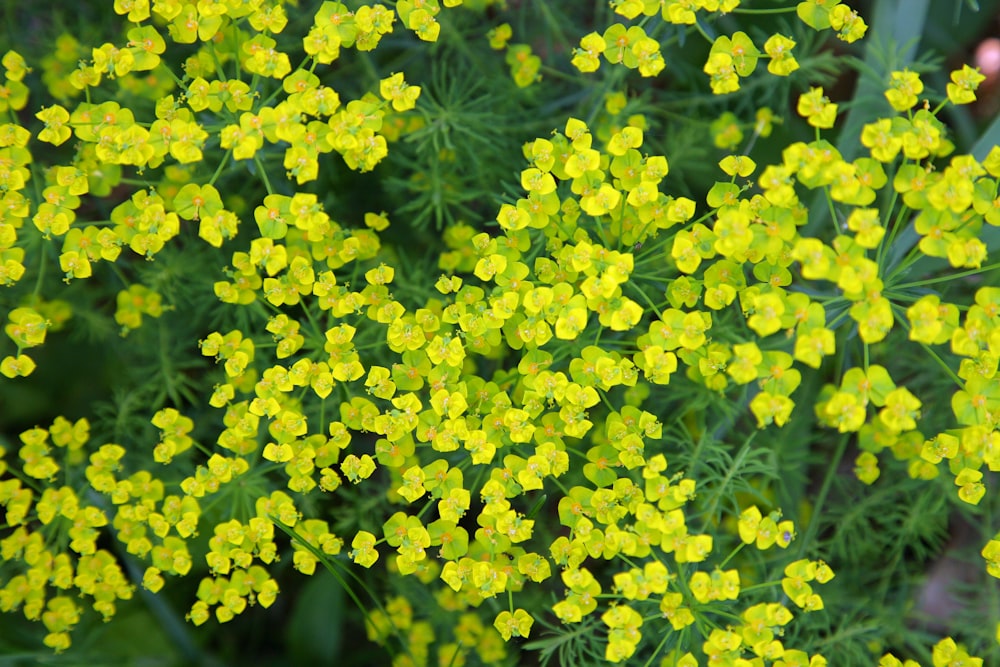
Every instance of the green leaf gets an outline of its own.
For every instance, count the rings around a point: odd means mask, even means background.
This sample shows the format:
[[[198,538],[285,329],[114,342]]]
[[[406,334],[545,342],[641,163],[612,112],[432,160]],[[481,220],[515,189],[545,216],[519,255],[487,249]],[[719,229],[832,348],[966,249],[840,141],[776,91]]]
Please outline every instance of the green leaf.
[[[308,581],[299,594],[287,628],[286,641],[294,664],[335,664],[343,642],[343,630],[345,606],[343,588],[335,578],[324,572],[318,570]]]
[[[797,5],[796,11],[799,18],[807,25],[816,30],[823,30],[830,27],[829,13],[829,9],[809,2],[802,2]]]

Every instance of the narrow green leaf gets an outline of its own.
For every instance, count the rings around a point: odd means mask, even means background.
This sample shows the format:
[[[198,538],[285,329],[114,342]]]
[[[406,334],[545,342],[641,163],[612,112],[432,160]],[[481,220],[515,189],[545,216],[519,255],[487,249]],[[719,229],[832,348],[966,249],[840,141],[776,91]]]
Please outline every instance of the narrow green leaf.
[[[303,588],[298,597],[288,625],[287,637],[288,647],[297,664],[334,664],[342,646],[345,611],[344,590],[335,577],[326,575],[320,570],[312,576]]]

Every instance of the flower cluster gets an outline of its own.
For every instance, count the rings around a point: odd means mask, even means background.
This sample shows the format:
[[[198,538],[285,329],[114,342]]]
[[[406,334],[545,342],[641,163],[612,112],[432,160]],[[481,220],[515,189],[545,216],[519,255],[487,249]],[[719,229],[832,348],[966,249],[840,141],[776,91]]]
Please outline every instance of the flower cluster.
[[[362,209],[342,211],[322,187],[386,167],[400,140],[448,127],[447,112],[425,125],[423,85],[390,50],[404,30],[413,45],[447,40],[466,12],[481,18],[492,1],[400,0],[392,6],[325,1],[306,19],[279,3],[115,0],[125,36],[86,50],[69,38],[39,65],[52,104],[29,110],[31,69],[13,50],[3,56],[0,139],[0,307],[6,320],[0,372],[12,386],[35,379],[55,332],[103,313],[130,340],[156,329],[149,355],[169,370],[138,430],[93,434],[91,420],[60,417],[20,432],[18,445],[1,444],[0,502],[6,512],[0,545],[0,609],[44,624],[46,646],[64,651],[88,607],[107,620],[142,587],[155,594],[181,576],[199,581],[185,615],[192,624],[224,623],[279,596],[283,557],[300,573],[385,574],[364,622],[369,640],[401,648],[396,665],[515,662],[518,651],[545,646],[537,627],[555,628],[584,654],[613,663],[642,658],[674,665],[827,665],[810,620],[827,614],[843,576],[819,543],[820,522],[770,483],[763,460],[784,434],[809,428],[841,437],[814,509],[820,511],[849,442],[855,445],[854,474],[866,486],[891,473],[930,485],[947,468],[957,507],[989,504],[987,472],[1000,471],[1000,288],[965,281],[993,268],[983,230],[1000,225],[1000,147],[982,155],[958,154],[940,112],[974,102],[984,76],[967,66],[955,71],[932,109],[918,71],[888,72],[884,96],[894,113],[862,125],[856,158],[823,134],[838,124],[839,105],[811,81],[793,107],[811,139],[788,142],[769,165],[745,151],[727,151],[702,194],[677,186],[674,157],[658,154],[649,116],[622,92],[610,93],[523,143],[516,182],[477,226],[465,220],[446,227],[426,263],[411,262],[404,214]],[[704,32],[703,21],[738,11],[740,0],[666,2],[615,1],[611,7],[629,22],[594,27],[567,58],[579,77],[618,63],[646,78],[668,76],[665,30]],[[789,77],[801,69],[793,37],[736,31],[710,40],[703,85],[717,96],[744,92],[762,59],[771,75]],[[505,22],[486,36],[517,88],[536,95],[547,52],[514,38]],[[809,0],[785,7],[810,28],[851,44],[868,29],[854,9],[835,1]],[[895,355],[908,349],[938,370],[947,389],[922,387]],[[935,666],[978,660],[948,637],[930,653]],[[194,353],[178,371],[168,352],[168,326],[195,333],[181,344]],[[337,64],[352,57],[364,65],[367,84],[337,78]],[[1000,538],[981,548],[987,574],[1000,578]],[[735,117],[723,116],[717,145],[740,143]],[[773,113],[760,110],[753,138],[767,137]],[[456,153],[449,137],[434,156],[446,165]],[[917,267],[936,260],[947,268],[929,279]],[[188,258],[201,281],[181,282]],[[911,665],[885,651],[879,665]],[[437,177],[416,169],[409,181],[419,184]],[[182,286],[199,292],[190,312]],[[951,410],[926,408],[944,395]],[[373,50],[391,63],[379,72]]]

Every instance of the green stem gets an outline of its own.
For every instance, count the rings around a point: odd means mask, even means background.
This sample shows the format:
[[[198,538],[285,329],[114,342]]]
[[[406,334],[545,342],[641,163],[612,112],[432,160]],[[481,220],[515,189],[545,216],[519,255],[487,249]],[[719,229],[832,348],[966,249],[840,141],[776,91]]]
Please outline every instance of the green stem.
[[[759,431],[755,429],[744,442],[728,470],[725,477],[714,492],[705,513],[705,522],[711,521],[719,502],[722,500],[723,493],[742,466],[743,461],[749,453],[751,445]]]
[[[946,373],[955,382],[959,389],[964,390],[965,388],[965,384],[940,356],[929,346],[924,343],[920,343],[921,347],[931,356]]]
[[[743,549],[747,544],[741,541],[726,557],[718,566],[720,568],[725,567],[725,565]]]
[[[274,194],[274,192],[267,174],[267,172],[260,158],[254,154],[253,159],[254,163],[258,170],[268,195]]]
[[[909,251],[907,255],[889,274],[883,281],[887,284],[891,284],[896,276],[903,274],[913,265],[926,256],[919,250],[919,244]]]
[[[788,13],[796,11],[796,7],[785,7],[783,8],[757,9],[745,8],[735,8],[730,12],[734,14],[757,14],[761,15],[766,14],[777,14]]]
[[[269,517],[276,527],[298,543],[317,558],[336,579],[367,620],[369,616],[367,609],[345,578],[334,565],[338,565],[344,568],[344,573],[356,580],[372,599],[377,609],[388,617],[390,616],[377,597],[361,579],[346,566],[337,562],[332,558],[304,539],[291,527],[286,525],[276,516]],[[414,659],[405,638],[396,627],[392,624],[391,631],[397,639],[405,652],[410,658]]]
[[[667,632],[663,633],[663,637],[657,645],[649,659],[644,663],[644,667],[651,667],[657,657],[662,651],[668,640],[672,635],[674,633]]]
[[[975,275],[1000,268],[1000,262],[982,267],[929,279],[900,283],[892,285],[892,289],[901,289],[931,285],[969,276]]]
[[[827,471],[812,511],[812,515],[803,538],[799,544],[797,557],[802,558],[815,536],[818,529],[819,520],[834,478],[838,473],[839,467],[850,440],[850,433],[844,433],[841,437],[831,459],[826,463]]]
[[[222,173],[223,169],[227,166],[233,152],[230,148],[223,157],[208,183],[208,185],[214,185]]]
[[[652,310],[656,313],[657,317],[662,318],[662,313],[658,307],[655,304],[651,298],[636,284],[632,282],[632,286],[635,290],[646,302]]]
[[[47,266],[46,255],[47,243],[43,236],[39,234],[39,263],[38,274],[34,288],[31,297],[36,298],[40,296],[43,284]]]

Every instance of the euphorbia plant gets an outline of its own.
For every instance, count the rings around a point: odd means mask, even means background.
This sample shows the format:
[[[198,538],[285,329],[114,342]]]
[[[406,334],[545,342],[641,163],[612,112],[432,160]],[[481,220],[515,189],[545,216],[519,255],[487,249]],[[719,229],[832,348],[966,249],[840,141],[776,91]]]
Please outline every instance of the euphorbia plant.
[[[393,4],[135,1],[108,6],[122,23],[92,45],[66,33],[45,54],[10,44],[0,96],[0,300],[6,319],[3,359],[0,609],[42,623],[41,643],[58,652],[77,652],[73,630],[144,599],[186,658],[203,652],[177,616],[208,630],[290,597],[296,621],[324,604],[288,571],[334,579],[357,606],[369,639],[389,649],[396,665],[524,662],[771,665],[979,663],[967,651],[994,657],[1000,609],[994,586],[968,598],[974,626],[954,622],[931,640],[907,611],[918,598],[915,582],[944,550],[949,515],[974,525],[980,574],[998,574],[989,473],[1000,469],[997,427],[1000,288],[991,287],[1000,151],[985,140],[960,151],[945,120],[973,102],[984,75],[965,65],[932,91],[933,70],[920,60],[867,73],[879,81],[879,101],[832,99],[839,44],[856,49],[869,27],[851,6],[815,0],[766,8],[735,0],[690,2],[514,3],[402,0]],[[87,399],[57,400],[62,364],[70,386],[88,382]],[[92,353],[99,363],[92,378],[80,359]],[[289,649],[316,660],[317,647]]]

